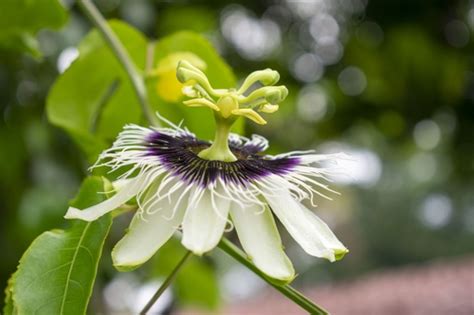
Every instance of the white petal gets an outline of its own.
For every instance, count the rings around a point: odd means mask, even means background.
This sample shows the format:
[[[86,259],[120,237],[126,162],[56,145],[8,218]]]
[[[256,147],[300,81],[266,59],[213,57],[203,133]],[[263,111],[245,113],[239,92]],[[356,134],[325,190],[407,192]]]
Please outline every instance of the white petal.
[[[114,266],[118,269],[124,271],[131,270],[141,265],[151,258],[160,247],[170,239],[183,220],[184,212],[187,205],[187,200],[181,201],[176,205],[184,189],[177,189],[171,196],[162,199],[155,203],[146,201],[150,196],[145,197],[143,201],[145,207],[142,214],[137,213],[134,217],[127,233],[117,244],[112,251],[112,257]],[[151,214],[147,213],[151,206],[155,211]],[[152,191],[156,194],[156,188]],[[163,190],[163,195],[167,192]]]
[[[182,225],[183,231],[182,244],[196,255],[200,255],[213,249],[218,243],[223,235],[229,211],[230,201],[226,199],[218,197],[214,197],[214,203],[212,193],[206,189],[198,200],[194,199],[193,195],[199,192],[197,187],[190,197],[188,209],[186,211]]]
[[[267,206],[263,213],[262,210],[257,204],[243,208],[236,203],[232,203],[230,213],[241,244],[247,254],[256,266],[266,274],[273,278],[287,281],[291,281],[295,276],[295,272],[291,262],[284,252],[280,236],[275,224],[274,218]]]
[[[69,219],[79,219],[87,221],[93,221],[107,213],[117,208],[139,193],[142,190],[146,188],[146,183],[148,180],[145,173],[134,178],[124,187],[120,190],[112,197],[100,203],[88,208],[81,210],[70,206],[64,218]]]
[[[348,251],[324,222],[318,217],[299,202],[294,199],[288,191],[284,190],[280,190],[275,192],[263,191],[265,197],[273,211],[294,239],[308,254],[318,257],[326,258],[331,261],[341,258]]]

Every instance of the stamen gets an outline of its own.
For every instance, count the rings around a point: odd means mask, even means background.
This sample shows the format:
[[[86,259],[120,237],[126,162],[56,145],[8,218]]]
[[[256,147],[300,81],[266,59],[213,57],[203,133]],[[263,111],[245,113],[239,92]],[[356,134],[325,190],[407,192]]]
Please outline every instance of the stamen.
[[[183,101],[183,105],[184,104],[190,107],[208,107],[216,111],[220,111],[220,108],[215,104],[204,98],[194,98],[194,99]]]
[[[263,125],[267,123],[258,113],[251,109],[250,109],[244,108],[246,109],[237,109],[232,111],[232,114],[239,116],[243,116],[259,124]]]
[[[259,81],[260,82],[264,85],[272,85],[276,84],[279,80],[280,76],[278,72],[268,68],[264,70],[255,71],[250,74],[249,74],[237,92],[238,94],[242,94],[246,92],[253,84]]]

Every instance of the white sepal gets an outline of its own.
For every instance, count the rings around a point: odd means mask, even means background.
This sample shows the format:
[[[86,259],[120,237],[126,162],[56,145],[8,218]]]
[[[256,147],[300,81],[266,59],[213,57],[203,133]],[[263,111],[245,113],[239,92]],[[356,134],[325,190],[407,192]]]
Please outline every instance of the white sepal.
[[[218,243],[223,235],[229,211],[230,201],[226,199],[215,197],[209,189],[194,188],[189,199],[189,204],[185,214],[182,226],[183,231],[182,244],[196,255],[201,255],[213,249]]]
[[[266,205],[264,210],[257,204],[247,206],[244,208],[234,202],[231,206],[230,213],[241,244],[243,248],[249,257],[258,268],[270,277],[288,282],[291,282],[295,276],[295,272],[291,262],[284,252],[282,242],[272,214]]]
[[[308,254],[318,257],[325,258],[332,262],[341,258],[344,254],[348,252],[347,248],[339,241],[327,225],[318,217],[299,202],[295,200],[287,190],[283,190],[273,191],[263,190],[263,194],[277,217],[295,240]]]
[[[182,222],[187,203],[178,201],[184,189],[178,189],[168,196],[165,189],[162,196],[156,196],[157,190],[156,188],[147,194],[142,203],[143,207],[142,211],[136,213],[125,236],[117,243],[112,252],[113,263],[116,268],[123,271],[132,270],[144,263],[153,256],[160,247],[169,240]]]
[[[113,196],[110,198],[100,203],[88,208],[81,210],[70,206],[64,218],[69,219],[80,219],[86,221],[93,221],[97,219],[105,214],[114,210],[119,207],[130,199],[136,195],[141,191],[145,189],[149,181],[148,177],[146,173],[143,173],[132,179],[132,180],[124,187]]]

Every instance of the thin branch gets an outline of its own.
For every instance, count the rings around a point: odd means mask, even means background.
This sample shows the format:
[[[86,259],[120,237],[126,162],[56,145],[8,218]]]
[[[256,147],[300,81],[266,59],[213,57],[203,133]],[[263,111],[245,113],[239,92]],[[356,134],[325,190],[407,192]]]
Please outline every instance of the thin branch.
[[[184,264],[192,254],[191,251],[187,251],[185,255],[183,257],[178,263],[173,270],[168,276],[160,287],[150,300],[142,310],[139,315],[145,315],[152,307],[163,293],[166,290],[173,280],[177,273]]]
[[[110,48],[118,60],[122,65],[129,78],[139,102],[143,113],[149,124],[155,126],[160,126],[159,122],[152,109],[148,101],[146,89],[142,76],[139,74],[128,53],[118,38],[111,29],[104,18],[95,6],[90,0],[79,0],[78,3],[83,11],[99,31]]]
[[[311,314],[325,315],[330,314],[325,309],[317,305],[310,300],[301,293],[292,287],[287,284],[278,283],[278,281],[267,276],[261,271],[248,259],[244,253],[231,242],[225,238],[222,239],[218,246],[221,249],[240,263],[247,267],[249,269],[269,284]]]

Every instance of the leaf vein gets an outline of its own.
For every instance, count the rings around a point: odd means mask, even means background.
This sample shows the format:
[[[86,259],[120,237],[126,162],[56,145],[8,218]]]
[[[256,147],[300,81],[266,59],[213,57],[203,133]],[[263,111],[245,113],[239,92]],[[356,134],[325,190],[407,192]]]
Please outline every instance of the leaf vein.
[[[71,281],[72,272],[74,268],[74,264],[77,258],[80,249],[84,240],[85,236],[86,235],[91,224],[92,223],[87,223],[87,224],[84,230],[83,230],[77,246],[74,253],[69,270],[68,269],[68,274],[66,278],[66,284],[63,295],[59,314],[63,314],[66,301],[68,295],[69,285]]]
[[[71,264],[71,262],[67,262],[54,268],[50,270],[49,270],[38,277],[33,279],[32,281],[25,286],[25,290],[26,290],[32,285],[36,282],[37,282],[39,278],[44,277],[48,275],[53,272],[54,272]]]

